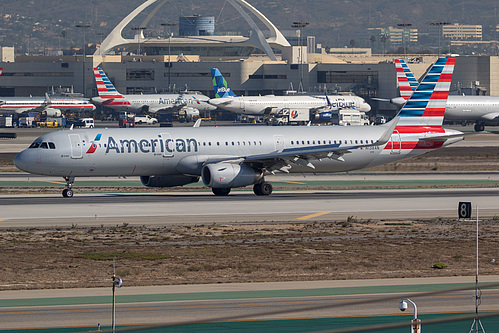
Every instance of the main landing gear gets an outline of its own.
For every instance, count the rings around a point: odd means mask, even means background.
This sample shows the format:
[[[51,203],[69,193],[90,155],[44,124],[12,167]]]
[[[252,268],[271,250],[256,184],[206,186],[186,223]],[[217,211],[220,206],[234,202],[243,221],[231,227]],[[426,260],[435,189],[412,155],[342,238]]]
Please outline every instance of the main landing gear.
[[[68,177],[70,176],[66,177],[65,176],[66,183],[66,187],[62,192],[62,196],[66,198],[70,198],[73,197],[74,193],[72,189],[72,185],[74,181],[74,177]]]
[[[254,184],[253,189],[254,193],[258,196],[267,196],[271,194],[273,189],[271,183],[266,182],[262,182],[260,183]],[[231,189],[232,188],[212,188],[212,192],[217,196],[226,196],[230,193]]]
[[[260,183],[254,184],[253,189],[254,193],[258,196],[267,196],[271,194],[273,189],[271,183],[265,182],[265,181]]]
[[[477,122],[474,127],[474,130],[478,132],[484,131],[484,124],[479,122]]]
[[[231,189],[232,188],[212,188],[212,192],[217,196],[226,196],[230,193]]]

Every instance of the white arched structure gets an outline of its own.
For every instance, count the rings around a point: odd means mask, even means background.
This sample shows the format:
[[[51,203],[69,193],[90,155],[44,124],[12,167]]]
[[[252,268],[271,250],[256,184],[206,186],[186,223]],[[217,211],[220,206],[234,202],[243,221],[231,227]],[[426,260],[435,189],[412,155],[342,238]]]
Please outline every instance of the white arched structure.
[[[266,53],[272,61],[276,59],[271,47],[279,49],[291,46],[290,44],[278,29],[259,11],[244,0],[227,0],[242,16],[247,22],[254,32],[249,38],[244,37],[204,36],[197,41],[195,37],[183,38],[173,38],[169,41],[171,44],[184,43],[189,44],[193,42],[202,43],[215,47],[218,45],[226,45],[229,43],[252,46],[260,49]],[[95,55],[103,55],[118,47],[124,47],[139,44],[155,46],[165,44],[167,40],[150,39],[145,39],[143,33],[143,29],[138,29],[133,39],[127,39],[123,38],[122,33],[123,29],[138,15],[147,8],[155,3],[159,2],[155,9],[151,12],[141,24],[140,27],[145,27],[157,12],[168,0],[147,0],[128,15],[119,23],[103,41],[100,47],[96,50]],[[255,15],[270,31],[270,36],[267,40],[261,31],[253,20],[242,7],[246,8],[249,12]]]

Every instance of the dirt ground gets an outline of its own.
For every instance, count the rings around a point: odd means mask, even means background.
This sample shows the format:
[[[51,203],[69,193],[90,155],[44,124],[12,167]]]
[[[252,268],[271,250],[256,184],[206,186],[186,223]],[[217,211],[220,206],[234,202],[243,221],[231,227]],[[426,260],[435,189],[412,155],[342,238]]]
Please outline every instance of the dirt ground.
[[[441,219],[396,221],[358,220],[353,216],[344,221],[308,222],[230,224],[210,224],[194,226],[150,227],[124,224],[113,227],[86,227],[75,225],[68,228],[5,228],[0,230],[0,290],[108,286],[113,270],[113,257],[116,261],[117,275],[123,277],[128,286],[204,283],[220,283],[336,279],[359,279],[475,275],[475,223]],[[499,171],[498,147],[451,148],[371,170],[376,171]],[[499,217],[493,215],[480,223],[480,274],[499,274],[499,264],[491,261],[499,259]],[[0,154],[0,171],[14,171],[12,161],[14,154]]]
[[[112,227],[78,227],[43,229],[0,229],[0,290],[108,286],[113,270],[113,258],[116,258],[116,273],[123,278],[128,286],[278,281],[300,281],[330,279],[359,279],[475,275],[475,222],[436,219],[428,220],[386,221],[360,220],[351,217],[344,221],[289,223],[236,224],[160,227],[132,226],[125,224]],[[498,216],[480,223],[480,274],[499,274],[499,266],[491,260],[499,259]]]

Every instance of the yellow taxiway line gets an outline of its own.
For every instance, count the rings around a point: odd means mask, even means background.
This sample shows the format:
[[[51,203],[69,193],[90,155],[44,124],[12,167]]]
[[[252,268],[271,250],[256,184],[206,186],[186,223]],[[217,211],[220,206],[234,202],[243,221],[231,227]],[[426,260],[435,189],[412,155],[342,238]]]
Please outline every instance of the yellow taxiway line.
[[[316,213],[304,216],[297,218],[297,220],[306,220],[320,216],[328,214],[330,214],[330,212],[320,212]]]

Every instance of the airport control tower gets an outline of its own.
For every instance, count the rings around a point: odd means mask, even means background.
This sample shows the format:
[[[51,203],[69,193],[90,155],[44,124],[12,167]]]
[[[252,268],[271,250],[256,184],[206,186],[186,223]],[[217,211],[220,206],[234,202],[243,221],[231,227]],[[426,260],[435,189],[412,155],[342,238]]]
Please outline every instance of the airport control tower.
[[[191,16],[181,16],[179,19],[179,36],[214,36],[215,32],[215,20],[214,16],[206,16],[195,15]]]

